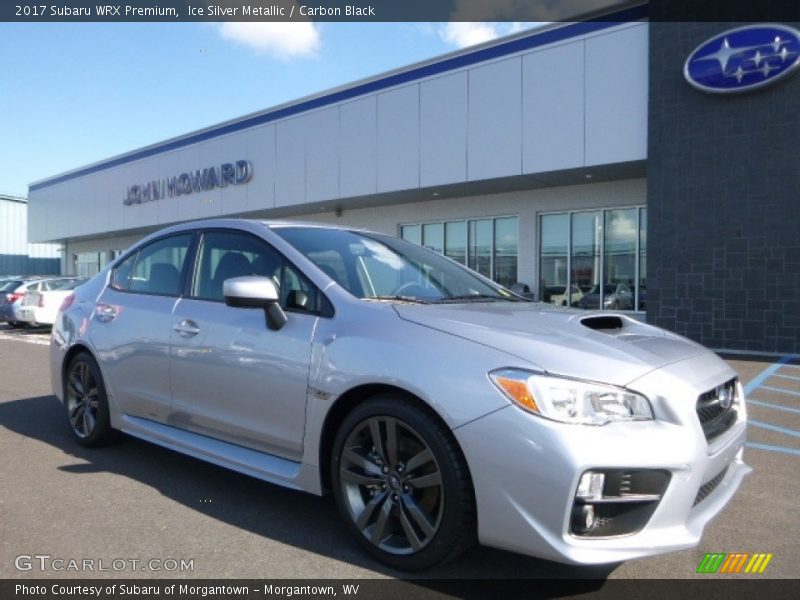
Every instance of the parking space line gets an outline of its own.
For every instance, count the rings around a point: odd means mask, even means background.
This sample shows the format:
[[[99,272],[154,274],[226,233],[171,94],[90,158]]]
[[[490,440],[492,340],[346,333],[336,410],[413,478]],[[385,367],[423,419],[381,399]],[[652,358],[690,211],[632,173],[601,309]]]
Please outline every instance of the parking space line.
[[[800,449],[791,448],[780,446],[776,446],[772,445],[753,442],[747,442],[746,445],[747,447],[757,449],[787,454],[800,456]]]
[[[792,376],[779,373],[775,373],[773,376],[791,380],[800,381],[800,377]]]
[[[790,407],[774,403],[768,402],[762,400],[748,399],[747,402],[748,405],[753,405],[780,410],[788,412],[796,413],[800,414],[800,408]]]
[[[22,334],[24,335],[10,333],[6,331],[0,331],[0,340],[20,341],[21,342],[40,345],[49,345],[50,341],[49,335],[45,337],[41,337],[28,334]]]
[[[786,389],[763,385],[761,385],[759,389],[763,389],[797,396],[800,396],[800,392]]]
[[[760,421],[753,420],[749,420],[747,425],[750,425],[777,432],[796,437],[800,437],[800,431],[783,427]]]
[[[786,365],[793,358],[790,356],[784,356],[777,361],[766,368],[749,382],[744,387],[745,394],[748,395],[762,384],[768,378],[779,370],[782,366],[796,366],[794,365]]]

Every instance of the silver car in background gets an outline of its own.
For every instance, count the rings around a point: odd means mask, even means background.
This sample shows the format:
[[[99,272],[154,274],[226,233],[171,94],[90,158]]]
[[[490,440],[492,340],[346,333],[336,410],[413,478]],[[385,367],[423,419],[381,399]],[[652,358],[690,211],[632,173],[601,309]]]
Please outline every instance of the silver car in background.
[[[699,543],[705,525],[727,504],[750,469],[742,460],[746,423],[744,394],[734,371],[716,355],[686,339],[619,314],[564,309],[525,300],[443,256],[391,236],[337,227],[283,222],[212,220],[177,225],[147,237],[65,300],[53,330],[50,351],[53,390],[62,401],[74,439],[85,447],[108,443],[122,432],[267,481],[316,494],[331,492],[349,529],[368,552],[388,565],[405,570],[423,569],[454,557],[475,542],[558,561],[584,564],[613,562],[691,547]]]

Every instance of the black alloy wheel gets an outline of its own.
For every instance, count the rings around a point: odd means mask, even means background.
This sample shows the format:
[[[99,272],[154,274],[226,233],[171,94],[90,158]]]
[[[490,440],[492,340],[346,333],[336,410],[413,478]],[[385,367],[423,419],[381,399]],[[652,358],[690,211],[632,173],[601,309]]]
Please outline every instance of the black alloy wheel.
[[[398,394],[385,394],[360,405],[345,419],[335,441],[331,472],[335,498],[340,511],[359,542],[377,559],[395,568],[406,570],[424,569],[454,557],[472,544],[475,538],[474,495],[466,463],[451,433],[428,409]]]
[[[119,432],[111,427],[107,395],[100,370],[94,358],[86,352],[82,352],[73,358],[65,373],[64,390],[64,403],[67,417],[74,439],[81,445],[87,447],[100,446],[115,441]]]

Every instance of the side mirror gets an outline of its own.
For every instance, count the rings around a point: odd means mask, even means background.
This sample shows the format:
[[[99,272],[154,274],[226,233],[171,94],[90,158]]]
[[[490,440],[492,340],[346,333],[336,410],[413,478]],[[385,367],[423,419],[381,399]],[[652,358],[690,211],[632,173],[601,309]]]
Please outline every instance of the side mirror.
[[[528,285],[522,282],[517,282],[512,284],[508,289],[517,295],[529,300],[533,299],[533,295]]]
[[[277,288],[271,278],[256,276],[245,276],[228,279],[223,282],[223,292],[226,304],[231,307],[252,308],[262,308],[265,312],[267,326],[274,331],[283,327],[288,319],[280,305]]]

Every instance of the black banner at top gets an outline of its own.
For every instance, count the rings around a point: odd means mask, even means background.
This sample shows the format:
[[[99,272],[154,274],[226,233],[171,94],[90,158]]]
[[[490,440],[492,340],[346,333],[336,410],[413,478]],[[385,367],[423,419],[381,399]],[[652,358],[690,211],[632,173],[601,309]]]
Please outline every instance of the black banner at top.
[[[195,21],[336,21],[389,22],[395,21],[442,22],[448,21],[545,22],[588,20],[626,21],[645,19],[658,21],[800,21],[800,3],[795,0],[772,0],[766,3],[749,0],[668,0],[569,0],[127,0],[119,4],[116,0],[11,0],[0,4],[0,22],[164,22]]]
[[[159,21],[163,22],[176,21],[361,21],[371,22],[410,21],[440,22],[445,21],[513,21],[522,22],[563,21],[605,16],[644,3],[618,0],[260,0],[128,0],[118,4],[113,0],[14,0],[0,6],[0,19],[8,21]]]

